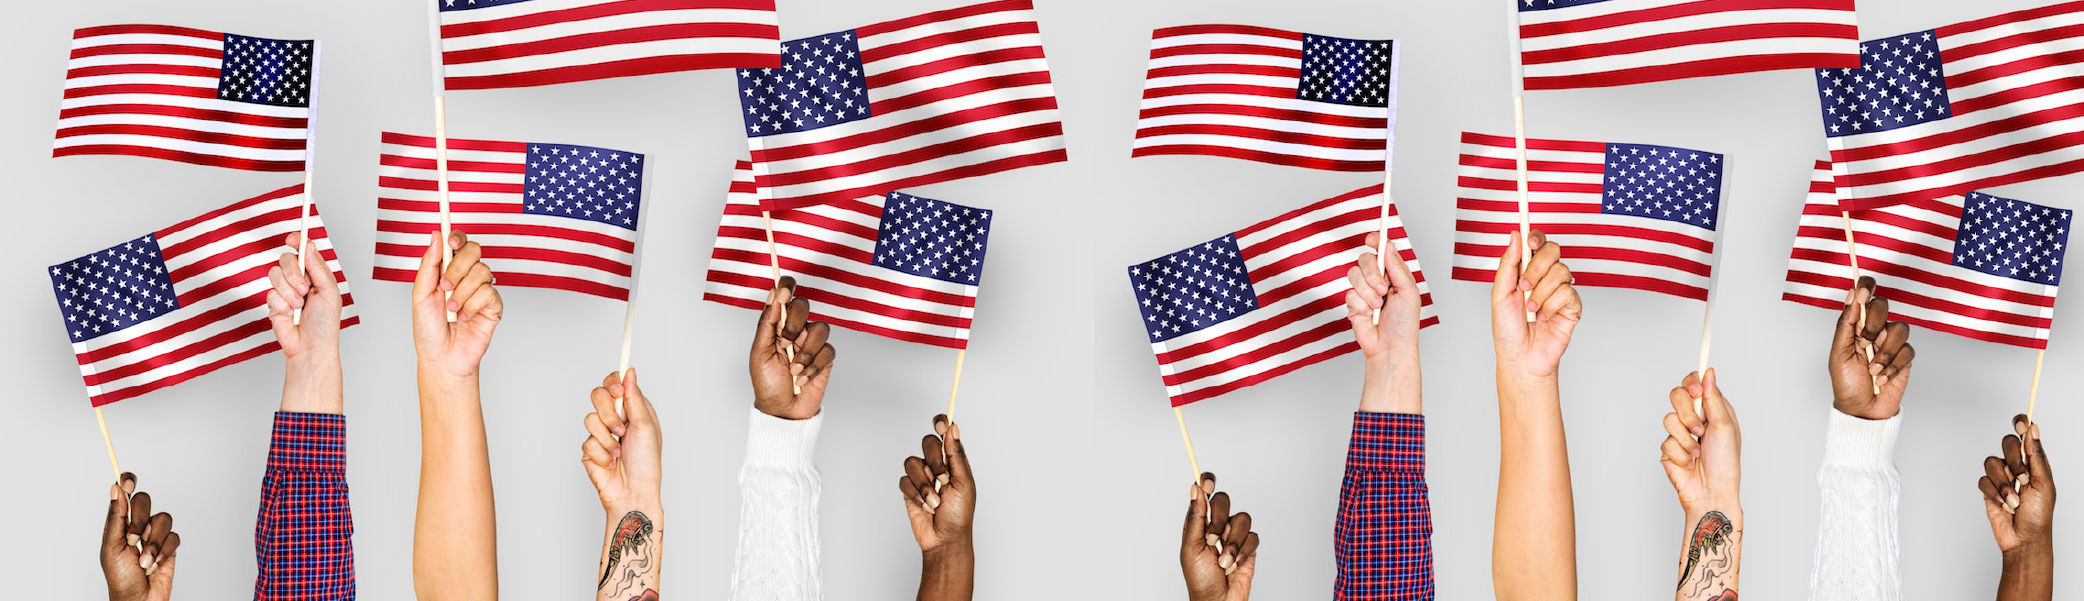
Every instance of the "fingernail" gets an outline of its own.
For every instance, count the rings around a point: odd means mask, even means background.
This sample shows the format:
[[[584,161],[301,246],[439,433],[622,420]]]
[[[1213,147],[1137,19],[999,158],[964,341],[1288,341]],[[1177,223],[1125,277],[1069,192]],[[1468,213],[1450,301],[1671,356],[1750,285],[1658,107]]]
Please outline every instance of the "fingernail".
[[[1700,427],[1691,428],[1691,432],[1695,437],[1699,437],[1704,435],[1704,428]]]
[[[1238,565],[1233,565],[1223,571],[1226,576],[1231,576],[1238,567]]]
[[[1219,556],[1218,565],[1226,570],[1232,566],[1232,559],[1229,553],[1225,552]]]
[[[933,509],[937,509],[941,504],[939,495],[937,493],[929,492],[926,494],[927,506]]]
[[[1539,310],[1539,305],[1531,301],[1526,303],[1525,311],[1530,312],[1534,312]]]
[[[455,312],[460,311],[460,303],[454,301],[450,301],[446,303],[446,307],[447,311],[451,312]]]
[[[613,429],[613,434],[619,438],[625,435],[625,428],[619,426]]]
[[[148,568],[151,564],[151,559],[150,554],[140,554],[139,565],[139,569]]]
[[[1190,486],[1188,499],[1193,500],[1198,500],[1200,497],[1200,488],[1198,484],[1192,484]]]
[[[1205,542],[1207,546],[1214,548],[1220,548],[1220,536],[1213,534],[1207,534],[1205,537]]]
[[[126,536],[129,546],[135,547],[141,549],[141,537],[137,534],[126,534]]]

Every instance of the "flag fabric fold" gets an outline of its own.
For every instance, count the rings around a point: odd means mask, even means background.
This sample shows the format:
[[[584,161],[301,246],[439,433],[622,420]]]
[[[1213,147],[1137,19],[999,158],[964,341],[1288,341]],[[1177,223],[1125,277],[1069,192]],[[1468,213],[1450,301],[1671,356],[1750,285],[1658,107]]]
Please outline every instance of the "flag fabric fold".
[[[1213,155],[1324,170],[1382,172],[1388,167],[1396,114],[1399,51],[1394,41],[1338,38],[1243,25],[1191,25],[1155,30],[1132,156]]]
[[[2075,51],[2084,41],[2084,2],[2067,2],[1862,43],[1864,67],[1816,71],[1825,134],[1828,139],[1836,183],[1847,209],[1868,208],[1961,195],[1988,188],[2084,171],[2084,68],[2084,54]]]
[[[1971,191],[1968,195],[1916,201],[1850,212],[1860,274],[1877,279],[1877,293],[1889,301],[1891,317],[1919,327],[1985,341],[2037,349],[2046,349],[2070,228],[2074,225],[2073,212]],[[1842,309],[1846,292],[1853,284],[1843,216],[1829,162],[1818,161],[1800,219],[1782,293],[1785,300],[1835,310]]]
[[[994,211],[892,192],[852,200],[774,211],[771,216],[781,271],[797,280],[796,295],[813,302],[810,318],[845,328],[905,341],[962,349],[968,345]],[[774,280],[759,194],[750,164],[742,161],[736,165],[708,271],[704,299],[756,310],[762,308]]]
[[[279,349],[269,322],[265,298],[271,287],[267,272],[279,263],[282,254],[296,250],[284,240],[299,231],[300,214],[306,198],[301,183],[248,199],[49,268],[54,294],[93,406],[101,406],[161,389]],[[338,279],[343,298],[342,328],[360,323],[341,265],[315,205],[311,207],[309,241]]]
[[[628,300],[632,283],[645,167],[643,154],[586,146],[450,138],[448,144],[451,225],[481,246],[483,258],[495,261],[501,286],[568,290],[618,300]],[[412,282],[432,232],[440,229],[440,214],[433,138],[385,132],[382,136],[378,175],[378,213],[373,279]]]
[[[900,19],[784,43],[782,68],[739,70],[738,88],[756,179],[769,209],[848,201],[891,191],[1067,160],[1061,119],[1031,0],[1001,0]]]
[[[1681,148],[1634,144],[1528,139],[1527,148],[1531,226],[1561,245],[1577,285],[1640,289],[1704,301],[1708,298],[1723,187],[1724,155]],[[1460,158],[1453,280],[1492,282],[1500,259],[1520,229],[1515,139],[1464,132]]]
[[[1859,67],[1860,57],[1854,0],[1520,0],[1517,4],[1524,83],[1527,90],[1603,87],[1773,70]]]
[[[1371,252],[1365,237],[1385,225],[1393,244],[1415,275],[1422,299],[1421,328],[1438,324],[1429,287],[1395,205],[1391,204],[1388,223],[1381,222],[1382,186],[1375,185],[1317,202],[1183,250],[1127,267],[1129,280],[1171,404],[1179,406],[1231,392],[1358,349],[1352,338],[1344,297],[1351,288],[1346,276],[1364,252]]]
[[[453,90],[524,87],[713,68],[768,67],[779,65],[779,33],[774,0],[420,0],[438,3],[444,88]]]
[[[304,171],[312,110],[310,94],[317,68],[317,41],[267,39],[174,26],[135,24],[81,28],[74,33],[52,156],[117,155],[148,157],[243,170],[285,172]]]

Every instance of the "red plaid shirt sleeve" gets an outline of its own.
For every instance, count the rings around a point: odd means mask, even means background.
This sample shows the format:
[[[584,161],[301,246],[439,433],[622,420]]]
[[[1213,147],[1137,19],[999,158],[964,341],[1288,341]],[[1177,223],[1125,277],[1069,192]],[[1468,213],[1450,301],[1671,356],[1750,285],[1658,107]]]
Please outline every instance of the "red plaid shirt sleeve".
[[[1422,415],[1360,412],[1355,415],[1337,517],[1334,543],[1338,570],[1334,591],[1334,600],[1432,600],[1435,595],[1431,541],[1432,521],[1425,477],[1424,442],[1424,419]]]
[[[351,539],[353,530],[345,472],[345,417],[341,415],[277,412],[275,418],[255,531],[255,547],[258,570],[253,597],[258,601],[311,600],[350,600],[355,598],[354,560]]]

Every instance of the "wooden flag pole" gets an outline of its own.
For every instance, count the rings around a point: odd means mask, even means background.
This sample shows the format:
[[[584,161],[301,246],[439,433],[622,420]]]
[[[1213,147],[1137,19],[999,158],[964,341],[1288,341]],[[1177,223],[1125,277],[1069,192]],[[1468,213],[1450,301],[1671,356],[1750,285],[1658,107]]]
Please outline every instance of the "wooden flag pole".
[[[1521,267],[1523,271],[1531,262],[1531,227],[1527,146],[1524,103],[1524,71],[1519,13],[1517,4],[1508,6],[1508,21],[1509,59],[1512,66],[1511,75],[1511,87],[1513,98],[1517,193],[1521,243]],[[1536,311],[1526,311],[1526,322],[1531,323],[1536,322]],[[1523,299],[1531,300],[1531,290],[1523,293]]]
[[[1857,289],[1859,280],[1862,276],[1857,257],[1857,248],[1853,223],[1850,213],[1841,206],[1841,215],[1843,227],[1848,248],[1848,257],[1853,276],[1853,288]],[[1867,314],[1865,303],[1858,312],[1858,320],[1857,324],[1860,334],[1864,332],[1867,321]],[[1876,395],[1881,394],[1881,381],[1879,376],[1871,376],[1872,393]],[[1871,345],[1863,345],[1864,354],[1869,362],[1873,361],[1874,351]]]
[[[2034,423],[2034,415],[2037,404],[2038,390],[2041,379],[2046,352],[2046,348],[2042,348],[2037,355],[2029,397],[2029,407],[2027,415],[2027,424],[2030,428]]]
[[[1180,407],[1175,405],[1173,409],[1190,459],[1190,465],[1192,470],[1191,479],[1197,486],[1200,482],[1203,472],[1199,465],[1197,456]]]
[[[782,275],[779,265],[779,257],[774,235],[773,224],[770,211],[763,208],[762,215],[766,239],[770,253],[770,264],[772,271],[772,280],[775,286],[779,286]],[[787,360],[793,363],[795,352],[792,341],[782,339],[782,344]],[[792,389],[795,394],[801,394],[801,386],[796,384],[792,377]],[[777,338],[783,338],[778,330],[775,334]],[[786,311],[784,307],[784,319],[786,319]]]
[[[958,390],[966,353],[966,349],[958,349],[956,364],[953,380],[951,386],[946,414],[950,423],[954,422],[955,409]]]
[[[442,253],[442,270],[445,274],[455,251],[448,245],[452,234],[450,205],[445,102],[445,69],[442,57],[439,8],[436,2],[427,2],[432,68],[435,117],[435,152]],[[457,314],[453,311],[446,311],[447,322],[453,323],[457,321]],[[445,300],[452,297],[452,291],[444,291]]]
[[[640,166],[640,190],[637,211],[637,220],[632,253],[631,280],[625,308],[625,320],[622,333],[617,374],[626,383],[630,373],[630,359],[632,351],[636,305],[640,281],[643,243],[645,239],[646,216],[650,203],[648,192],[651,180],[651,163],[647,161]],[[623,397],[617,396],[615,405],[619,417],[626,416]]]
[[[115,478],[120,482],[122,472],[112,442],[102,409],[97,405],[94,410],[101,434],[104,440],[105,447]]]
[[[296,252],[300,271],[308,275],[307,250],[309,243],[309,228],[308,223],[315,193],[314,186],[315,158],[317,133],[318,91],[320,79],[320,42],[315,40],[312,44],[312,74],[310,86],[306,96],[307,108],[307,132],[303,195],[299,225],[299,241]],[[292,326],[301,326],[302,306],[292,312]]]

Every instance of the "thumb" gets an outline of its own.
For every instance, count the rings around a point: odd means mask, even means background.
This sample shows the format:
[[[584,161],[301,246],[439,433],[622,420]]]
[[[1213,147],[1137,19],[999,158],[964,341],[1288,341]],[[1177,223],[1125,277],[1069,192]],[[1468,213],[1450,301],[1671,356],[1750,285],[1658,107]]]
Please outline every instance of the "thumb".
[[[1717,372],[1715,368],[1709,368],[1705,373],[1701,383],[1703,391],[1703,408],[1707,422],[1712,427],[1733,427],[1733,410],[1719,388]]]
[[[320,248],[319,243],[320,239],[313,239],[308,244],[309,257],[306,261],[306,274],[314,289],[329,295],[339,295],[337,279],[331,266],[327,261],[325,254]]]
[[[1863,276],[1848,294],[1846,302],[1837,321],[1833,338],[1833,350],[1844,352],[1853,347],[1861,313],[1865,311],[1867,301],[1872,298],[1873,280]]]
[[[2037,423],[2030,423],[2028,427],[2028,437],[2031,443],[2025,446],[2032,451],[2026,457],[2031,481],[2030,485],[2053,485],[2052,473],[2040,435]]]
[[[628,370],[622,382],[624,397],[624,409],[630,422],[634,424],[656,424],[656,417],[653,412],[653,408],[638,383],[637,373],[634,367]]]
[[[1190,502],[1183,530],[1183,546],[1190,547],[1200,547],[1205,545],[1206,533],[1206,526],[1207,500],[1201,496],[1201,491],[1198,484],[1190,486]]]
[[[441,268],[441,258],[446,241],[441,239],[439,228],[429,233],[429,243],[422,255],[420,265],[413,284],[413,296],[416,301],[425,298],[439,289],[438,285]]]
[[[1519,282],[1521,249],[1522,241],[1516,231],[1507,235],[1511,241],[1500,258],[1494,278],[1492,293],[1494,303],[1517,296]]]
[[[762,310],[753,341],[753,350],[756,356],[761,357],[771,355],[774,351],[775,340],[780,330],[780,325],[788,306],[783,295],[793,293],[793,279],[785,275],[775,289],[771,289]]]
[[[946,452],[948,456],[948,467],[951,483],[962,487],[967,490],[973,490],[975,483],[972,477],[971,467],[966,452],[966,447],[958,436],[951,436],[944,439]]]

